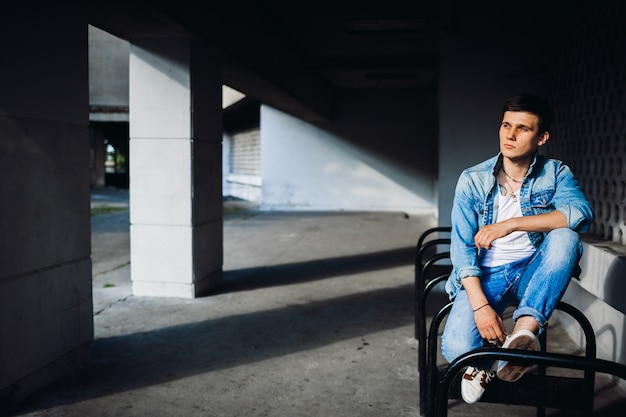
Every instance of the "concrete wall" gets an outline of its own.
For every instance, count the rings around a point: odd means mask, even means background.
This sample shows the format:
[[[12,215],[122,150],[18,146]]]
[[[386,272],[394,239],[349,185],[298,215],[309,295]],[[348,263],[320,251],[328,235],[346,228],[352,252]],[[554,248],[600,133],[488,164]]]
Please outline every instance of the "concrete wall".
[[[262,188],[261,165],[261,150],[260,129],[258,126],[243,131],[224,135],[223,144],[223,195],[238,198],[257,203],[261,201]]]
[[[626,3],[616,0],[609,0],[599,3],[582,3],[568,9],[563,18],[552,22],[548,40],[545,44],[550,65],[547,91],[556,113],[552,137],[547,146],[548,153],[567,162],[578,177],[580,185],[594,207],[596,216],[589,235],[585,237],[584,252],[581,262],[582,272],[580,280],[570,285],[563,299],[580,308],[590,320],[596,332],[599,357],[626,363],[626,346],[624,334],[626,330],[626,215],[626,99],[626,78],[623,73],[626,66],[626,32],[620,29],[626,16]],[[568,327],[571,335],[578,336],[578,329],[576,325]]]
[[[499,138],[498,133],[502,115],[501,109],[505,100],[521,92],[540,92],[542,74],[535,60],[516,60],[514,65],[509,64],[513,51],[525,50],[527,42],[534,42],[527,36],[512,39],[504,35],[498,36],[491,27],[487,32],[468,32],[461,34],[442,33],[441,42],[441,60],[439,90],[439,171],[438,176],[439,197],[438,204],[440,225],[450,225],[450,215],[455,186],[461,171],[499,153]]]
[[[436,171],[436,110],[434,93],[411,90],[381,93],[373,90],[351,92],[338,99],[335,117],[331,121],[315,125],[306,123],[266,106],[261,110],[262,176],[263,180],[262,207],[270,209],[323,210],[383,210],[436,215],[435,175]]]
[[[89,103],[92,108],[90,116],[92,121],[128,121],[129,89],[129,64],[130,44],[96,27],[89,25]]]
[[[54,4],[53,7],[24,10],[18,7],[4,10],[0,20],[0,39],[12,41],[2,43],[0,74],[0,171],[0,190],[3,207],[0,225],[0,412],[51,381],[75,370],[86,363],[89,343],[93,338],[93,311],[91,293],[88,124],[87,21],[80,8]]]
[[[231,172],[230,161],[232,149],[231,148],[231,138],[228,133],[224,132],[222,140],[222,190],[223,196],[228,196],[232,195],[230,185],[227,180],[228,176]]]

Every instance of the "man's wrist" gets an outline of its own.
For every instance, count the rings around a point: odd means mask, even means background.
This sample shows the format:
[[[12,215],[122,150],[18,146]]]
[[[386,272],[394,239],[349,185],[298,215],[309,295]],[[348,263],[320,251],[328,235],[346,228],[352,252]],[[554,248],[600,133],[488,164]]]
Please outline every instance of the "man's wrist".
[[[491,305],[488,302],[484,304],[483,304],[478,307],[474,309],[473,310],[474,314],[475,313],[485,307]]]

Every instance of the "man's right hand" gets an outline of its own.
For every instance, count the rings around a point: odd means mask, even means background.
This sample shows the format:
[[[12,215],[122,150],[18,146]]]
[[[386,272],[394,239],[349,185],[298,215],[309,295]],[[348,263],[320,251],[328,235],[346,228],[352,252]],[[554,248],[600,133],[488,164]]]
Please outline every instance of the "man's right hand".
[[[488,305],[474,312],[474,318],[479,332],[482,338],[491,341],[496,341],[502,343],[504,343],[507,333],[502,319],[501,318],[490,305]]]
[[[478,331],[483,339],[504,342],[507,334],[504,324],[501,318],[489,304],[487,299],[482,289],[480,277],[474,276],[470,276],[462,279],[461,282],[467,294],[474,313],[474,319],[476,323]]]

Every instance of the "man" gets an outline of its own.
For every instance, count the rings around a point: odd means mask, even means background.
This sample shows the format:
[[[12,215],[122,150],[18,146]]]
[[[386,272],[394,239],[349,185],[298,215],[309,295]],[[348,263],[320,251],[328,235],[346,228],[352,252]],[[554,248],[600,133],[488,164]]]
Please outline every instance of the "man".
[[[508,348],[531,350],[540,350],[538,335],[543,331],[551,315],[564,293],[582,254],[582,247],[578,234],[588,230],[593,220],[593,211],[568,166],[559,161],[540,156],[537,150],[548,142],[550,124],[553,117],[552,109],[542,98],[524,93],[505,102],[499,133],[501,153],[462,172],[457,183],[451,217],[451,258],[453,269],[445,289],[454,302],[442,336],[442,353],[449,362],[467,352],[483,346],[485,341]],[[469,404],[480,399],[493,376],[492,363],[481,363],[467,368],[461,383],[462,398]],[[496,368],[498,378],[511,382],[517,381],[529,367],[498,361]],[[512,317],[515,323],[512,333],[508,334],[501,317],[505,309],[515,303],[519,303]]]

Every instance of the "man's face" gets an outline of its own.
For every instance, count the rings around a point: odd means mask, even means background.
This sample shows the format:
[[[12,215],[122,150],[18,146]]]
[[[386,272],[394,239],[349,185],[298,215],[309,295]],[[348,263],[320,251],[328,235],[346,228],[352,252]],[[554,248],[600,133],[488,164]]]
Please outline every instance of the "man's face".
[[[504,113],[499,132],[500,142],[500,149],[504,157],[517,161],[523,162],[531,159],[538,148],[547,142],[549,136],[548,132],[539,132],[538,119],[536,115],[525,112],[516,112],[508,111]]]

